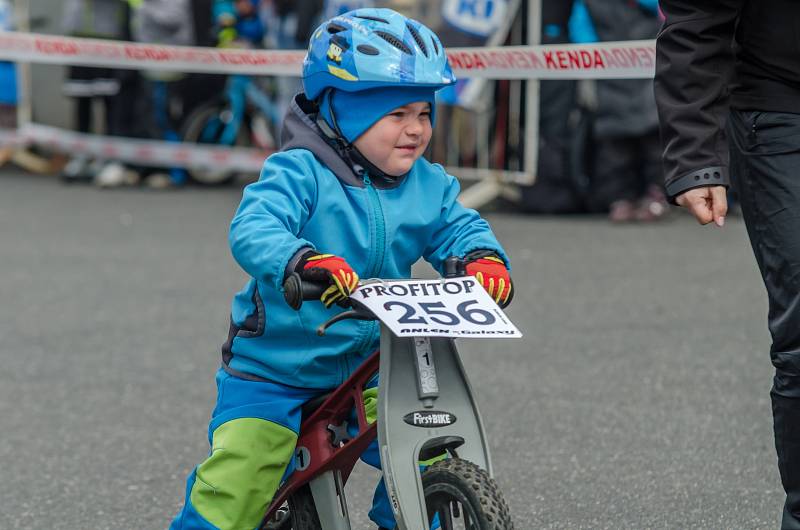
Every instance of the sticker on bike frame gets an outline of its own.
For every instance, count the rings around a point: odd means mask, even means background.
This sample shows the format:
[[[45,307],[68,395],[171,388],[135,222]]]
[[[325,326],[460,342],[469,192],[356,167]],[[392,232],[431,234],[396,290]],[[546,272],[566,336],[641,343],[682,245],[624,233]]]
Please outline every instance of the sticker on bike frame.
[[[311,455],[309,449],[303,446],[298,446],[295,450],[295,454],[296,462],[295,469],[299,471],[303,471],[309,467],[311,463]]]
[[[452,413],[440,411],[414,411],[414,412],[407,414],[403,419],[405,423],[417,427],[429,428],[447,426],[451,425],[457,421],[456,416]]]
[[[436,377],[436,365],[433,361],[433,350],[430,337],[414,337],[414,350],[416,353],[417,379],[419,382],[419,398],[423,399],[431,397],[435,397],[439,395],[439,382]]]
[[[430,338],[426,337],[415,337],[414,342],[416,357],[416,365],[418,374],[420,399],[437,396],[439,391],[438,383],[433,355],[433,351],[431,347]]]
[[[433,280],[398,280],[367,282],[352,294],[352,298],[367,306],[396,336],[404,337],[519,338],[522,334],[497,305],[473,276]]]

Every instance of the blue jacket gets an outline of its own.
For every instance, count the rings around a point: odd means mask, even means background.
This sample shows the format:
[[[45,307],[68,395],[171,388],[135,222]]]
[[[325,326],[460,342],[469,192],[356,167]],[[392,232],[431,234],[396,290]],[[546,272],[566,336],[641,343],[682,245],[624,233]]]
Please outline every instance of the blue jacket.
[[[444,259],[452,255],[462,256],[476,249],[491,249],[508,261],[488,224],[476,211],[465,208],[456,201],[460,189],[457,180],[440,166],[420,158],[405,177],[394,179],[361,179],[324,139],[313,118],[313,106],[301,94],[293,100],[284,123],[282,151],[267,158],[258,181],[247,186],[231,226],[229,240],[234,258],[251,277],[245,287],[233,297],[230,335],[223,349],[223,365],[234,375],[267,379],[296,387],[325,389],[337,386],[379,345],[379,323],[348,320],[333,326],[323,338],[316,335],[315,328],[343,308],[326,308],[319,302],[306,302],[298,312],[285,305],[281,287],[287,272],[293,270],[301,254],[310,248],[344,257],[361,278],[410,278],[412,264],[422,257],[441,273]]]

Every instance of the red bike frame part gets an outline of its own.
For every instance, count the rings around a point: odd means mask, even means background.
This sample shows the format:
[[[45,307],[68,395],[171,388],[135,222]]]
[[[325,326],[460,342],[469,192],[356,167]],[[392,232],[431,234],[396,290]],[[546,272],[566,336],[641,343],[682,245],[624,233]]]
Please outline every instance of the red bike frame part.
[[[310,456],[308,467],[302,470],[295,470],[276,492],[268,509],[264,521],[269,520],[294,492],[318,476],[328,471],[339,470],[344,485],[361,455],[377,436],[377,423],[368,424],[363,399],[363,393],[366,386],[378,371],[379,365],[379,352],[376,351],[340,386],[334,390],[318,409],[302,422],[299,436],[296,446],[308,448]],[[329,424],[340,425],[350,417],[354,406],[356,411],[358,426],[358,434],[339,447],[332,444],[332,434],[328,429]]]

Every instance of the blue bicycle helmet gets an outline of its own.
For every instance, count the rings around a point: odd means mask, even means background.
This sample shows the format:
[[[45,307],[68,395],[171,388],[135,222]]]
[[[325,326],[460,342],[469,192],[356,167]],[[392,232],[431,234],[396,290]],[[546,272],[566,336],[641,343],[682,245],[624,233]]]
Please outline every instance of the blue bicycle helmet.
[[[303,64],[303,85],[307,99],[314,100],[328,88],[352,92],[380,87],[403,86],[431,87],[438,89],[455,83],[455,79],[440,40],[432,31],[422,24],[387,8],[366,8],[355,10],[333,18],[318,27],[310,38],[309,48]]]

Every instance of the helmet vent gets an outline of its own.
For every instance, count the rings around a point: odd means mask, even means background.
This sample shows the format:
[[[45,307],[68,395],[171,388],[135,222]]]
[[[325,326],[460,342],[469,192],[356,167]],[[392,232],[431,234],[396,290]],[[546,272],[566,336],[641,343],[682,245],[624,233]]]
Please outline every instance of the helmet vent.
[[[377,31],[374,33],[396,48],[407,54],[412,55],[412,50],[396,36],[390,33],[381,31]]]
[[[439,48],[435,38],[433,36],[431,39],[434,49],[436,55],[439,55]]]
[[[378,49],[370,45],[365,44],[361,44],[356,47],[358,51],[367,55],[375,56],[380,54]]]
[[[334,23],[332,23],[327,26],[327,31],[332,34],[335,34],[349,29],[344,26]]]
[[[414,26],[409,23],[405,24],[417,44],[422,51],[425,56],[428,57],[428,51],[426,46],[422,38],[417,30]]]
[[[354,15],[354,18],[364,19],[365,20],[369,20],[377,22],[381,22],[387,24],[389,23],[388,20],[379,17],[363,15]]]

